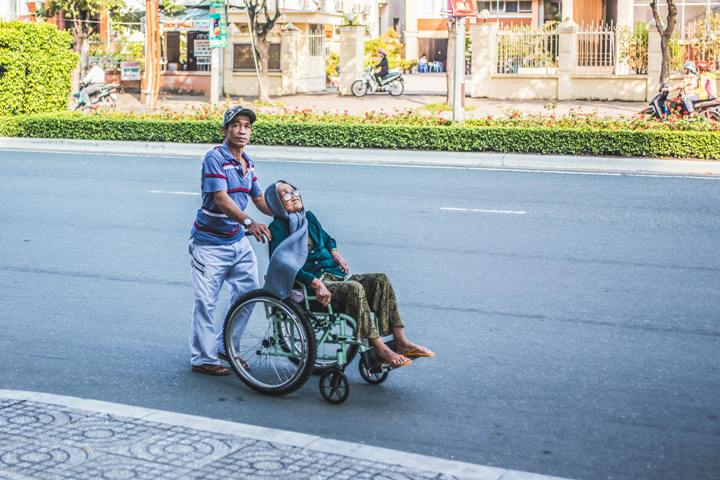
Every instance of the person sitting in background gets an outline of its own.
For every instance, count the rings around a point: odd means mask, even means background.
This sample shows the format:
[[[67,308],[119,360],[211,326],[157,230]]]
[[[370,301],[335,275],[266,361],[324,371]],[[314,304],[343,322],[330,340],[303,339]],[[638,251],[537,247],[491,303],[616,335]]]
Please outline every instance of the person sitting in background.
[[[99,66],[97,61],[91,61],[91,68],[85,77],[83,78],[82,83],[84,86],[81,91],[82,98],[85,105],[91,105],[91,96],[100,92],[102,87],[105,83],[105,71]]]
[[[700,99],[712,99],[717,97],[717,79],[714,73],[709,71],[709,63],[705,61],[699,61],[696,65],[700,76],[699,80],[698,95]]]
[[[424,54],[419,58],[418,63],[418,72],[421,73],[426,73],[428,70],[428,60],[426,54]]]
[[[694,115],[694,107],[693,102],[699,100],[698,94],[699,82],[699,78],[695,62],[689,61],[684,63],[683,67],[684,71],[684,77],[682,82],[675,88],[679,90],[684,105],[689,115]]]
[[[381,85],[383,80],[389,73],[389,66],[387,58],[387,52],[381,48],[378,53],[380,59],[379,63],[374,68],[378,69],[375,74],[375,77],[379,85]]]
[[[269,291],[279,291],[282,298],[288,289],[276,288],[277,278],[291,270],[295,273],[295,281],[301,283],[314,292],[319,303],[326,307],[332,300],[334,308],[355,318],[357,325],[356,337],[361,340],[367,340],[374,349],[378,358],[393,367],[409,366],[411,358],[435,356],[433,352],[426,347],[411,342],[405,335],[404,329],[393,288],[387,276],[382,273],[356,274],[350,275],[350,268],[338,249],[336,241],[324,230],[317,217],[311,211],[305,211],[300,192],[287,182],[279,181],[267,188],[266,193],[267,202],[275,217],[269,226],[271,234],[270,249],[271,257],[265,289],[270,285]],[[280,257],[290,258],[289,252],[303,256],[304,264],[300,261],[301,269],[286,269],[276,265]],[[396,347],[394,351],[383,342],[381,336],[393,334]],[[377,316],[380,332],[371,317],[371,312]],[[272,272],[279,272],[273,279]],[[283,264],[294,263],[293,259]]]

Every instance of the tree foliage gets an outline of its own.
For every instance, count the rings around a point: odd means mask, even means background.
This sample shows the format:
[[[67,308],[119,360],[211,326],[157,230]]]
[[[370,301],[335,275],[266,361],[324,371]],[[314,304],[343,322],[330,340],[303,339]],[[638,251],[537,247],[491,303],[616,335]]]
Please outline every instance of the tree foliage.
[[[77,65],[78,55],[72,51],[70,34],[60,31],[55,26],[45,23],[0,22],[0,111],[11,114],[50,112],[66,109],[71,87],[71,73]]]
[[[378,52],[380,48],[384,49],[387,53],[388,64],[390,69],[398,68],[402,59],[403,45],[400,41],[398,33],[392,28],[388,28],[388,30],[379,37],[371,39],[366,41],[364,49],[365,53],[365,63],[366,67],[377,64],[378,60]]]
[[[61,13],[65,19],[71,21],[71,29],[76,51],[80,52],[82,48],[82,44],[90,35],[94,30],[95,21],[102,10],[112,13],[119,11],[125,4],[124,0],[48,0],[45,5],[43,12],[46,17],[51,17]]]

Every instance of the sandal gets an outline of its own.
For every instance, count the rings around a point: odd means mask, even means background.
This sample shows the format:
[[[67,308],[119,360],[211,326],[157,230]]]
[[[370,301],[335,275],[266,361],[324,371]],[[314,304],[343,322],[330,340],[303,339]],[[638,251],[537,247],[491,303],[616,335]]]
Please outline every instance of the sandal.
[[[435,356],[435,353],[425,347],[415,347],[403,352],[399,351],[396,352],[408,358],[414,359],[415,358],[430,358]]]
[[[407,357],[403,355],[399,355],[400,358],[396,359],[393,361],[387,362],[383,362],[394,368],[398,368],[410,365],[412,364],[412,360],[411,360]]]
[[[393,368],[399,368],[405,366],[411,365],[412,361],[408,358],[402,354],[398,354],[398,357],[393,360],[387,360],[383,359],[378,356],[377,359],[378,363],[382,364],[387,365]]]
[[[220,365],[210,364],[204,364],[200,365],[192,365],[192,371],[197,373],[201,373],[212,376],[224,376],[229,375],[230,371],[226,368]]]

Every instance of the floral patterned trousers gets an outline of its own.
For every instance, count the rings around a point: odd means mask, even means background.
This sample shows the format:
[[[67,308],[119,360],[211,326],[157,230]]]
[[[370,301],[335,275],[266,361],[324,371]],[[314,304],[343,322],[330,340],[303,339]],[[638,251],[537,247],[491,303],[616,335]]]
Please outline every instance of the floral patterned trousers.
[[[322,279],[332,295],[332,302],[333,308],[354,318],[357,323],[357,338],[361,340],[370,339],[388,335],[392,332],[392,327],[404,327],[398,308],[395,293],[388,277],[382,273],[370,273],[368,274],[354,274],[344,280],[339,280],[326,275]],[[378,329],[371,315],[371,311],[378,318]]]

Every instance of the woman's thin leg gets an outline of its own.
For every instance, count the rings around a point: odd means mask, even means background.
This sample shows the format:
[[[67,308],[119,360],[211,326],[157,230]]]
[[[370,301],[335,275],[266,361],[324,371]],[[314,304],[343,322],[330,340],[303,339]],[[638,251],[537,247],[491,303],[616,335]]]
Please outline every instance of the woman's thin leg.
[[[400,315],[394,290],[388,276],[382,273],[370,273],[351,275],[350,280],[361,284],[364,290],[371,311],[374,312],[378,320],[379,335],[384,336],[391,334],[394,327],[402,327],[403,323]]]
[[[406,358],[393,351],[382,342],[374,322],[370,314],[371,310],[363,285],[357,281],[349,280],[345,281],[325,281],[326,285],[331,292],[333,307],[355,318],[357,325],[356,335],[358,339],[368,341],[375,349],[376,354],[381,361],[386,362],[396,367],[412,363]]]

